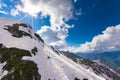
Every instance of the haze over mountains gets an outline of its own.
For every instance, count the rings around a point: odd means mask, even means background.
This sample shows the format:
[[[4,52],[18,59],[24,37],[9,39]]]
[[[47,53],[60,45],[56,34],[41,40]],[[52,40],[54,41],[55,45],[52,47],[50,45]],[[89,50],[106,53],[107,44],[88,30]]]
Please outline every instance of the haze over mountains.
[[[114,52],[110,52],[96,53],[90,53],[86,54],[82,53],[77,53],[76,55],[83,57],[87,59],[94,60],[98,60],[113,68],[117,70],[120,70],[120,51],[112,51]]]

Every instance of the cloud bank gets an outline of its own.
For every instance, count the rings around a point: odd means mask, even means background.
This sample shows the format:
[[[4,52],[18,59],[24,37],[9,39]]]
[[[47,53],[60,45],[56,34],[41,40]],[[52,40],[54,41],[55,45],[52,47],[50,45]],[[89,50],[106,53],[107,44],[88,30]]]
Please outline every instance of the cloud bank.
[[[93,38],[91,42],[86,42],[85,44],[81,44],[80,47],[72,47],[70,48],[72,52],[78,52],[89,53],[93,52],[96,53],[100,52],[98,53],[105,52],[116,51],[120,51],[120,25],[115,25],[117,26],[114,26],[106,28],[107,29],[103,31],[102,34],[98,35]]]
[[[40,12],[42,18],[43,17],[50,16],[50,21],[52,26],[59,26],[63,24],[65,20],[66,21],[69,20],[72,16],[72,11],[73,7],[71,1],[69,0],[21,0],[22,5],[19,4],[15,7],[21,12],[23,12],[35,17],[37,17]]]
[[[41,18],[48,17],[49,15],[50,19],[50,26],[45,26],[47,25],[42,26],[40,30],[37,31],[38,34],[43,38],[46,43],[50,45],[55,47],[57,49],[62,49],[67,47],[68,45],[66,41],[67,35],[68,37],[69,30],[67,29],[72,28],[73,28],[73,25],[70,25],[66,24],[66,20],[67,21],[73,17],[73,6],[71,0],[21,0],[22,5],[20,4],[16,5],[15,9],[11,10],[11,14],[14,16],[18,15],[18,12],[22,12],[28,14],[29,16],[38,17],[39,13]]]
[[[40,35],[46,42],[48,44],[55,47],[55,48],[60,50],[63,49],[67,48],[68,46],[67,41],[66,43],[66,39],[68,35],[69,30],[68,32],[69,27],[70,28],[71,28],[75,27],[73,26],[74,25],[70,26],[66,24],[62,25],[62,27],[58,27],[57,29],[51,28],[53,27],[45,26],[41,27],[41,29],[37,31],[38,35],[39,33]]]

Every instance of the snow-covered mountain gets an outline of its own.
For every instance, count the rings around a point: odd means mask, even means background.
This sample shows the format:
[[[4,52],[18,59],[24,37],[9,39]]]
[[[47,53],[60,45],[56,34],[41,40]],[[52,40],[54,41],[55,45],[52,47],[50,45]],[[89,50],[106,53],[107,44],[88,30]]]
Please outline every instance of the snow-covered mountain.
[[[74,61],[75,62],[81,65],[84,65],[82,66],[88,69],[90,69],[95,73],[101,76],[106,78],[107,80],[111,80],[112,79],[113,80],[119,80],[120,78],[119,73],[118,73],[109,67],[102,63],[98,60],[94,60],[92,61],[81,57],[69,52],[66,52],[62,51],[61,53],[63,54]],[[112,78],[110,79],[108,78]]]
[[[97,62],[90,61],[86,61],[86,59],[75,57],[77,56],[72,56],[75,58],[74,59],[66,55],[62,52],[56,51],[53,47],[49,46],[46,44],[44,42],[38,34],[36,34],[30,25],[20,22],[6,19],[2,18],[0,18],[0,63],[0,80],[116,80],[120,79],[120,75],[116,72],[107,66]]]
[[[116,69],[117,72],[120,72],[120,51],[111,51],[113,52],[109,52],[95,53],[91,53],[87,54],[81,53],[76,53],[76,55],[83,57],[90,60],[99,60],[99,61],[104,63],[109,66],[115,69]]]

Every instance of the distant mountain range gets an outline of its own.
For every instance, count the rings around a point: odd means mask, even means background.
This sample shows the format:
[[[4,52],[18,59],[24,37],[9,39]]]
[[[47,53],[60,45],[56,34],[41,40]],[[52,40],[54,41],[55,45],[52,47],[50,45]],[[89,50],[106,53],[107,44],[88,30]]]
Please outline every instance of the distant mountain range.
[[[97,53],[77,53],[77,55],[91,60],[98,60],[113,68],[117,70],[120,70],[120,51],[113,51],[115,52],[111,52]]]

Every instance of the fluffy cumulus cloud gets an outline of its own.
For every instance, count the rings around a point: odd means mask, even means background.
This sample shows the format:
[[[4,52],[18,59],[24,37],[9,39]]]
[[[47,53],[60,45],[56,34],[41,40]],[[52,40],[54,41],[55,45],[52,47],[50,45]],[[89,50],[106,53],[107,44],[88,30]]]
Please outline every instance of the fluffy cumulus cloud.
[[[70,0],[21,0],[22,4],[23,5],[17,5],[17,9],[21,12],[21,11],[35,17],[37,17],[38,13],[41,13],[42,18],[43,17],[50,16],[50,21],[52,26],[59,26],[63,24],[65,20],[66,21],[69,20],[72,16],[72,10],[71,12],[72,8],[73,8]]]
[[[16,5],[15,9],[12,12],[11,10],[12,15],[17,15],[19,11],[20,12],[26,13],[26,15],[29,15],[34,17],[38,17],[38,14],[40,14],[41,18],[43,18],[49,16],[50,18],[50,26],[46,26],[46,25],[41,27],[41,29],[36,32],[43,38],[46,43],[50,45],[56,47],[54,48],[61,49],[67,47],[67,44],[66,39],[68,35],[68,29],[73,27],[73,25],[71,25],[71,26],[65,23],[67,21],[73,17],[73,12],[72,10],[73,8],[71,0],[21,0],[22,5],[20,4]]]
[[[85,53],[96,52],[94,53],[98,52],[96,53],[101,52],[117,51],[120,50],[120,25],[115,26],[109,27],[107,29],[102,32],[103,33],[99,35],[94,37],[91,42],[86,42],[85,44],[79,45],[81,46],[77,48],[75,47],[70,48],[71,51],[76,52],[81,52]]]
[[[19,11],[16,9],[11,9],[10,15],[11,14],[12,16],[16,16],[19,15]]]
[[[41,36],[46,42],[48,44],[55,47],[57,49],[63,49],[64,47],[64,49],[68,47],[66,40],[66,39],[68,35],[68,29],[74,27],[73,25],[71,26],[70,26],[66,24],[62,25],[62,27],[59,27],[55,29],[53,27],[45,26],[44,26],[39,30],[36,32],[41,35]]]

